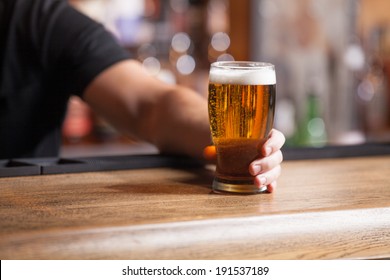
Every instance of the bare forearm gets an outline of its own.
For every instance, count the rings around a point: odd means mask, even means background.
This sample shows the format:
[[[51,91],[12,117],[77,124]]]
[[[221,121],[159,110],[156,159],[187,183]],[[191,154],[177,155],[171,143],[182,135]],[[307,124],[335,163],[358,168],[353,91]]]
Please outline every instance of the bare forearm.
[[[108,69],[96,78],[87,89],[84,95],[85,100],[98,112],[124,133],[154,144],[164,153],[186,154],[195,157],[201,157],[203,149],[210,141],[210,135],[208,121],[207,104],[205,99],[190,89],[178,86],[168,85],[145,74],[139,63],[132,61],[126,61]]]
[[[211,142],[209,124],[208,120],[207,103],[205,99],[190,89],[181,87],[177,87],[161,97],[161,106],[157,109],[156,116],[160,121],[160,125],[156,124],[157,127],[154,135],[155,139],[153,141],[162,152],[187,154],[193,157],[202,158],[203,149]]]

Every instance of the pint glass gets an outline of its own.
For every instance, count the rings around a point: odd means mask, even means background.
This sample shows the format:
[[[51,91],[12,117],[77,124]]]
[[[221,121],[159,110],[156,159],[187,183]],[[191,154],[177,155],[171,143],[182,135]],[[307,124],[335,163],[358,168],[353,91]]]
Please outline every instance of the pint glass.
[[[268,63],[239,61],[212,62],[209,75],[209,85],[208,106],[212,139],[217,151],[217,157],[216,172],[212,187],[215,192],[253,193],[265,191],[254,186],[254,178],[249,174],[249,164],[255,159],[261,156],[260,150],[273,124],[276,88],[276,78],[274,65]]]

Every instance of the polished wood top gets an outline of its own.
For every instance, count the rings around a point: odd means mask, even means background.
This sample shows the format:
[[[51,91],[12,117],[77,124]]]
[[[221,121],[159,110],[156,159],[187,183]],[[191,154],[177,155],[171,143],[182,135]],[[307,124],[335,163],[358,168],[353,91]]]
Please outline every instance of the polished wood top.
[[[372,157],[287,161],[282,164],[282,175],[278,182],[278,188],[273,194],[237,195],[213,194],[210,188],[214,171],[209,168],[178,169],[162,168],[6,178],[0,178],[0,259],[326,259],[349,258],[390,258],[390,156]]]

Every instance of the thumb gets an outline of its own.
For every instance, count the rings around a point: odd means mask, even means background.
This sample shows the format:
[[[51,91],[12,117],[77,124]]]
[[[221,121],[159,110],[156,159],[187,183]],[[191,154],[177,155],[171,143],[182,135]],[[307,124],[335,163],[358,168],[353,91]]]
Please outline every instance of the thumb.
[[[214,145],[208,145],[210,146],[206,146],[203,151],[203,156],[207,161],[211,161],[215,162],[216,158],[216,149]]]

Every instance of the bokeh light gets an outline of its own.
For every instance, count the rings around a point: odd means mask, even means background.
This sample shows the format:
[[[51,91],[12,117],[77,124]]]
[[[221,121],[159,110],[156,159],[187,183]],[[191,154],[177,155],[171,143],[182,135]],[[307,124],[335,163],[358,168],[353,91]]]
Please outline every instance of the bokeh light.
[[[171,42],[172,49],[179,53],[184,53],[189,49],[191,44],[191,40],[188,34],[184,32],[179,32],[174,35]]]
[[[224,52],[225,51],[229,48],[230,44],[230,38],[227,33],[222,32],[218,32],[214,34],[213,35],[211,39],[211,46],[216,50],[220,52]]]
[[[233,56],[231,54],[225,53],[223,55],[222,53],[219,57],[218,55],[217,61],[233,61],[235,60]]]
[[[195,69],[196,64],[195,60],[192,56],[188,55],[183,55],[179,57],[176,64],[176,67],[179,73],[183,75],[188,75],[192,73]]]
[[[161,65],[158,59],[154,57],[147,57],[143,62],[143,66],[149,74],[154,75],[152,76],[157,76],[159,73],[161,69]]]

